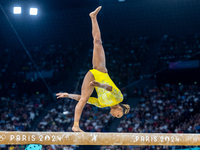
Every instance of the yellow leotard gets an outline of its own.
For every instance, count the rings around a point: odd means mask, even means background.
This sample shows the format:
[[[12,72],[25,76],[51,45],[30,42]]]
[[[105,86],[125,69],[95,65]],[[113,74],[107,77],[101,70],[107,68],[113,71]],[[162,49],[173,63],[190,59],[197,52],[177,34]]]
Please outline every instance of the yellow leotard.
[[[96,106],[101,108],[106,107],[117,105],[119,103],[123,101],[123,96],[121,92],[116,86],[112,80],[110,78],[108,74],[109,73],[104,73],[99,71],[95,69],[91,69],[90,72],[93,74],[96,81],[103,84],[107,84],[113,87],[111,92],[104,89],[103,88],[95,87],[96,93],[97,91],[98,99],[94,97],[90,97],[87,103],[92,104]]]

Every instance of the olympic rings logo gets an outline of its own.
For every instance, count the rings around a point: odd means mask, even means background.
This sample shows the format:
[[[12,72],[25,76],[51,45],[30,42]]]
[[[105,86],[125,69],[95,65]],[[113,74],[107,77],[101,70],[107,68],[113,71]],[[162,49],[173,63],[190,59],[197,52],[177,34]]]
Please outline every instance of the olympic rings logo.
[[[7,136],[3,134],[1,135],[0,136],[0,141],[2,142],[6,137]]]

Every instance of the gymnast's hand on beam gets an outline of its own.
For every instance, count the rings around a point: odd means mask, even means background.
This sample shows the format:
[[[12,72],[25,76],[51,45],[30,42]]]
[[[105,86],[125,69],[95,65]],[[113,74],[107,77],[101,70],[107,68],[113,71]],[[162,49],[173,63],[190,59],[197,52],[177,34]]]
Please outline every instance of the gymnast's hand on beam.
[[[56,95],[58,100],[58,98],[61,98],[69,97],[69,94],[67,93],[57,93]]]
[[[90,86],[95,86],[99,87],[100,85],[100,83],[94,80],[95,81],[91,81],[90,84]]]

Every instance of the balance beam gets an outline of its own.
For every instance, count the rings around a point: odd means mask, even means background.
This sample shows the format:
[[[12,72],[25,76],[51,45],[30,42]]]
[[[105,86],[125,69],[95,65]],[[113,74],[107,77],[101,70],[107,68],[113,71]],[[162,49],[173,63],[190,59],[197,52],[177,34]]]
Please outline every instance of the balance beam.
[[[84,133],[78,132],[2,132],[1,130],[0,135],[0,144],[15,145],[37,144],[46,145],[194,145],[200,145],[200,135],[198,134],[170,134],[160,133],[162,134],[156,133],[107,133],[85,132]]]

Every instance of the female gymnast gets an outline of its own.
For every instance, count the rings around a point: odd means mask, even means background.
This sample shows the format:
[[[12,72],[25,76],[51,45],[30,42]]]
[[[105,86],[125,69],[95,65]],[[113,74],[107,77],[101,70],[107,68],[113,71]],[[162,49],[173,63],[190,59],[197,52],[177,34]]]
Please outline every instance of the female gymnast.
[[[75,108],[74,124],[72,128],[73,132],[83,132],[79,127],[79,122],[82,111],[86,103],[92,104],[96,106],[101,108],[105,107],[109,107],[111,108],[110,112],[112,116],[119,118],[128,113],[130,109],[130,106],[126,104],[120,104],[123,100],[123,96],[120,91],[113,82],[110,78],[107,72],[105,56],[104,50],[102,45],[100,29],[99,28],[97,20],[97,15],[101,8],[101,6],[100,5],[97,9],[89,14],[90,17],[92,22],[92,26],[93,44],[94,48],[93,49],[93,58],[92,62],[93,64],[93,69],[89,70],[85,76],[84,79],[81,90],[81,95],[72,94],[64,93],[60,93],[56,94],[57,98],[62,98],[67,97],[78,101],[78,102]],[[98,98],[90,97],[94,89],[94,87],[97,92]]]

